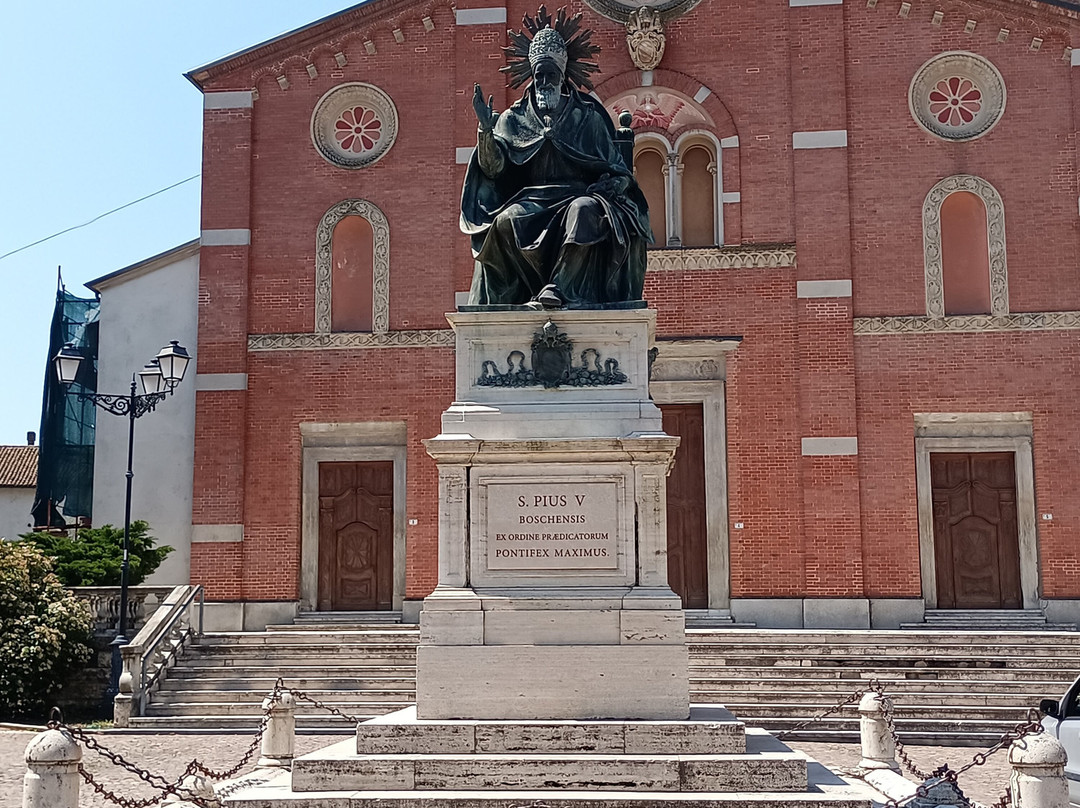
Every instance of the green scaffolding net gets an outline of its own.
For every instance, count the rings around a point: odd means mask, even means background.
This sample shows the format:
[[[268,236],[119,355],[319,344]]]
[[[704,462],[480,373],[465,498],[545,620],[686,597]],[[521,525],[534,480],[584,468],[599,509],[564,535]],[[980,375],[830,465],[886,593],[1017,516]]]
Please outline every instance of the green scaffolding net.
[[[96,370],[98,347],[98,300],[79,298],[69,293],[61,286],[58,290],[51,326],[49,354],[45,376],[40,434],[38,481],[32,513],[37,528],[57,528],[69,526],[80,517],[92,518],[93,474],[95,430],[95,405],[79,397],[78,392],[94,393],[97,385]],[[74,383],[67,387],[60,382],[51,360],[63,346],[70,341],[84,356]]]

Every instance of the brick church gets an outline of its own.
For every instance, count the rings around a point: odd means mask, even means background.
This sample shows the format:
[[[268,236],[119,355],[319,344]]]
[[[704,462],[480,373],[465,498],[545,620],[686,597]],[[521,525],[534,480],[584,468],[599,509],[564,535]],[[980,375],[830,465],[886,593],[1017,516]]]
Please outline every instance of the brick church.
[[[1039,610],[1057,622],[1080,620],[1080,394],[1080,307],[1077,136],[1080,126],[1080,3],[1025,0],[573,0],[602,49],[594,94],[613,115],[632,113],[634,174],[649,203],[652,231],[644,295],[659,317],[650,389],[668,432],[683,439],[668,484],[670,582],[689,610],[766,627],[896,627],[935,610]],[[188,73],[205,98],[190,570],[223,626],[256,628],[303,611],[389,610],[413,620],[437,578],[437,469],[421,443],[440,432],[440,415],[455,397],[453,335],[444,316],[467,297],[475,262],[458,220],[463,177],[477,138],[473,83],[502,111],[519,97],[500,72],[509,35],[536,6],[514,0],[371,0]]]

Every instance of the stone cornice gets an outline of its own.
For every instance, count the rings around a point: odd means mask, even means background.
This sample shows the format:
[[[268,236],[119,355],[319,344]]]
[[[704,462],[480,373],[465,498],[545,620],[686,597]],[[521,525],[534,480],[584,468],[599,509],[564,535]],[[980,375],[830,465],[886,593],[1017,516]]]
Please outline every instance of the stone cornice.
[[[1016,313],[1001,315],[969,315],[934,318],[922,316],[864,317],[854,319],[854,335],[932,334],[937,333],[983,333],[1080,329],[1080,311],[1062,311],[1063,312]]]
[[[248,350],[254,352],[277,351],[355,349],[386,348],[454,347],[454,332],[449,329],[434,330],[409,330],[374,333],[365,332],[359,333],[343,332],[320,334],[313,333],[248,335]]]
[[[689,270],[712,270],[766,268],[787,268],[796,266],[796,250],[794,244],[769,244],[765,245],[750,245],[734,247],[708,248],[657,249],[648,251],[648,271]]]

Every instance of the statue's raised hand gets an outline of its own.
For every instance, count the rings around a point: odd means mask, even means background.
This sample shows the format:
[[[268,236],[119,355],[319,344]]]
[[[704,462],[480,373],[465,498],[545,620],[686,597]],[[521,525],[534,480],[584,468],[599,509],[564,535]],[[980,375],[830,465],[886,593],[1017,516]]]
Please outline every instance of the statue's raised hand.
[[[498,115],[494,112],[493,99],[493,95],[485,102],[483,94],[479,84],[474,84],[473,104],[479,123],[481,129],[486,132],[492,132]]]

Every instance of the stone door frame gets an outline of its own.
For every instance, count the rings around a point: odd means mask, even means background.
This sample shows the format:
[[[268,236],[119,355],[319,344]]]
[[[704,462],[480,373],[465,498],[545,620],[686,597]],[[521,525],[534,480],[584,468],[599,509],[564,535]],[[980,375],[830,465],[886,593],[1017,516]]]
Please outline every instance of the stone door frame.
[[[319,557],[319,462],[337,462],[393,461],[393,589],[392,610],[401,611],[405,595],[406,569],[406,485],[407,427],[404,422],[362,422],[358,423],[301,423],[300,427],[302,451],[301,512],[300,611],[314,611],[317,606]]]
[[[1032,451],[1032,415],[1029,411],[999,413],[915,413],[915,449],[920,565],[923,598],[927,609],[938,609],[930,453],[1012,452],[1015,458],[1017,521],[1022,605],[1024,609],[1038,609],[1038,549],[1034,489],[1034,473]]]
[[[657,341],[658,352],[652,368],[649,390],[655,404],[701,404],[703,408],[708,608],[712,610],[729,610],[731,606],[729,521],[726,438],[726,354],[739,346],[740,340],[736,338],[716,338],[712,339],[678,339]]]

